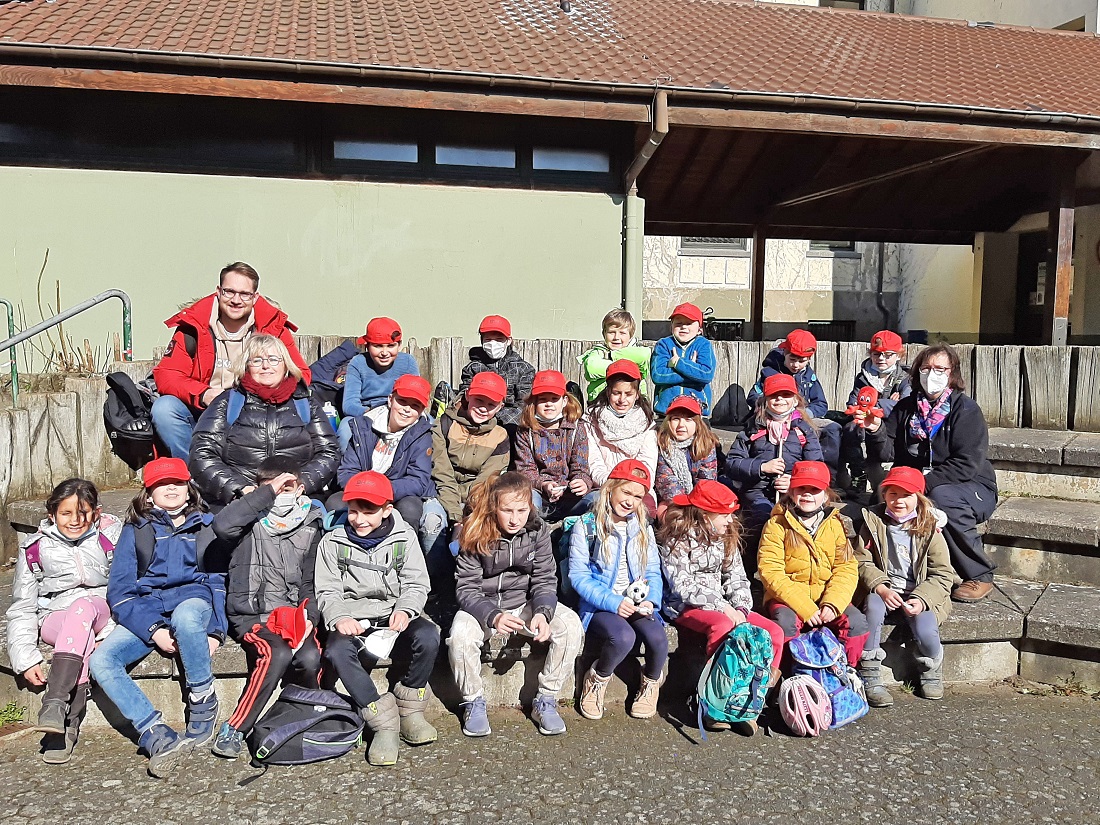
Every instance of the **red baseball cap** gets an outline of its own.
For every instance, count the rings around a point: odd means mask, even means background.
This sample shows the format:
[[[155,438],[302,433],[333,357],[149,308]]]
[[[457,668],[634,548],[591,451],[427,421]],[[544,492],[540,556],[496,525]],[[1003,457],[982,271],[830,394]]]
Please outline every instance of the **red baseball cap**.
[[[691,493],[686,495],[680,494],[673,497],[672,503],[680,507],[690,505],[710,513],[730,514],[736,512],[739,508],[737,496],[730,488],[719,482],[707,479],[702,479],[696,483]]]
[[[789,333],[785,340],[778,345],[780,349],[785,350],[798,357],[811,357],[816,351],[818,343],[814,335],[807,330],[797,329]]]
[[[478,330],[479,334],[489,332],[498,332],[510,338],[511,336],[511,327],[509,321],[501,315],[489,315],[482,320]]]
[[[783,392],[788,392],[792,394],[798,394],[798,389],[797,384],[793,376],[786,373],[776,373],[766,377],[763,383],[763,393],[765,397],[771,396]]]
[[[641,381],[641,373],[637,364],[630,360],[625,358],[621,358],[613,362],[606,370],[606,377],[608,384],[614,376],[621,376],[634,381]]]
[[[378,345],[394,343],[402,341],[402,333],[400,325],[393,319],[386,317],[378,317],[370,320],[366,327],[366,334],[358,339],[359,344],[374,344]]]
[[[694,304],[685,302],[676,306],[670,314],[670,319],[679,316],[687,318],[691,321],[697,322],[703,324],[703,312]]]
[[[666,416],[670,415],[676,410],[681,409],[693,415],[702,415],[701,407],[697,399],[689,395],[679,395],[668,406],[666,410]]]
[[[144,466],[143,474],[143,485],[147,488],[151,488],[164,481],[188,482],[192,478],[186,463],[182,458],[171,458],[166,457],[155,459]]]
[[[467,398],[473,395],[481,395],[497,403],[503,402],[507,394],[507,385],[503,377],[492,371],[484,371],[474,375],[466,392]]]
[[[565,394],[566,390],[566,378],[561,372],[553,370],[546,370],[536,373],[533,380],[531,392],[531,396],[536,396],[542,393],[552,393],[560,396]]]
[[[819,490],[827,490],[830,486],[830,470],[824,462],[816,461],[800,461],[795,463],[792,471],[789,486],[791,490],[800,487],[808,487]]]
[[[926,479],[920,470],[910,467],[902,467],[894,466],[887,474],[879,488],[890,486],[897,487],[907,492],[924,494],[926,489]]]
[[[651,484],[651,476],[649,470],[645,464],[640,461],[633,459],[627,459],[618,463],[612,470],[608,477],[609,479],[617,479],[637,482],[642,484],[648,489]]]
[[[393,489],[390,481],[384,474],[373,471],[363,471],[352,476],[346,484],[342,497],[344,501],[363,500],[376,505],[383,505],[393,501]]]
[[[418,375],[406,374],[397,378],[394,384],[393,393],[400,397],[418,401],[426,407],[429,402],[431,391],[428,381]]]
[[[890,352],[899,353],[903,351],[903,343],[901,337],[895,332],[888,330],[882,330],[874,334],[871,339],[870,351],[875,352]]]

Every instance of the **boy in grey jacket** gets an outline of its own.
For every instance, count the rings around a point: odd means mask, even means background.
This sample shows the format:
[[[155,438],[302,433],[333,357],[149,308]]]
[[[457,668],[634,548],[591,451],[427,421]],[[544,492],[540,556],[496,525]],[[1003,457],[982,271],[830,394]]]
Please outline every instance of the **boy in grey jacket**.
[[[374,735],[366,759],[376,767],[396,764],[400,739],[413,746],[436,741],[437,731],[424,719],[429,679],[440,644],[439,628],[422,614],[430,587],[427,571],[415,529],[406,523],[393,506],[393,491],[388,477],[370,470],[349,478],[342,498],[348,503],[347,515],[338,520],[320,542],[315,573],[315,588],[323,622],[329,632],[324,653]],[[369,672],[396,647],[401,647],[411,661],[407,672],[391,693],[379,694]]]

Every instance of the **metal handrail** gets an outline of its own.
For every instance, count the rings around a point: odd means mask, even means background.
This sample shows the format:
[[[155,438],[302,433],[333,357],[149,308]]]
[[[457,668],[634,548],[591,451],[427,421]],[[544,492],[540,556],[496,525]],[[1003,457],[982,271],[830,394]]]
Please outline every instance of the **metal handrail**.
[[[4,299],[0,300],[8,308],[9,338],[0,342],[1,353],[97,305],[113,298],[118,298],[123,304],[122,324],[123,344],[122,359],[127,362],[132,361],[132,337],[131,304],[129,296],[123,290],[111,289],[92,297],[17,334],[14,333],[14,312],[11,303]],[[18,370],[14,351],[10,359],[12,382],[13,407],[17,401],[18,387]]]

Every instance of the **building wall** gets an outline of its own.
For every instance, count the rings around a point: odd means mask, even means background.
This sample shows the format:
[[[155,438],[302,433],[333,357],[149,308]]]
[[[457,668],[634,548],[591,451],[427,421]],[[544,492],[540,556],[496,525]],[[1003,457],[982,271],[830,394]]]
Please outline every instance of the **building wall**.
[[[2,296],[23,307],[29,325],[39,320],[36,284],[46,249],[50,251],[41,293],[53,305],[55,281],[59,281],[63,308],[111,287],[124,289],[133,300],[135,357],[148,357],[151,349],[166,342],[168,333],[162,322],[180,306],[213,290],[221,266],[233,260],[248,260],[261,274],[261,291],[278,302],[305,333],[358,334],[371,316],[390,315],[423,344],[433,336],[476,336],[477,322],[487,313],[509,316],[517,337],[595,338],[604,312],[622,302],[622,200],[606,194],[381,183],[295,180],[133,172],[0,167],[0,191],[10,206],[0,224]],[[78,344],[86,337],[101,348],[108,333],[120,329],[118,302],[111,302],[66,324],[66,331]]]
[[[1081,17],[1085,17],[1085,31],[1097,32],[1098,0],[895,0],[895,12],[920,16],[995,22],[1008,25],[1031,26],[1042,28],[1058,28]]]

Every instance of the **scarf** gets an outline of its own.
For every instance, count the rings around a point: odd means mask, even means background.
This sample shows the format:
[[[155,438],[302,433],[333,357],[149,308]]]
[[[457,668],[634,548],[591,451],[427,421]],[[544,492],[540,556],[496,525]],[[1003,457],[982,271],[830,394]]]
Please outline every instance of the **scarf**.
[[[359,536],[350,524],[346,525],[345,532],[348,539],[356,546],[367,552],[371,551],[390,535],[394,526],[394,519],[392,515],[382,521],[378,528],[365,536]]]
[[[952,391],[949,387],[943,392],[934,406],[921,391],[917,393],[916,412],[910,419],[909,426],[911,436],[916,440],[929,440],[935,436],[950,411],[950,398]]]
[[[775,416],[770,412],[766,411],[765,427],[767,434],[767,438],[770,443],[780,446],[784,444],[790,431],[790,426],[794,412],[782,417]]]
[[[674,474],[678,484],[682,487],[685,494],[691,493],[694,486],[694,480],[691,474],[688,455],[694,441],[694,436],[681,441],[669,439],[668,450],[663,450],[661,454]]]
[[[636,458],[641,452],[645,443],[645,437],[650,430],[651,426],[643,410],[636,406],[622,416],[617,415],[609,406],[600,408],[595,422],[600,438],[613,449],[631,458]]]
[[[283,535],[292,532],[303,523],[312,506],[312,501],[304,495],[299,497],[287,514],[279,515],[273,511],[278,508],[273,506],[260,520],[261,524],[268,533],[273,536]]]
[[[297,387],[298,379],[288,373],[281,383],[273,387],[264,386],[257,383],[247,371],[241,377],[239,381],[240,388],[247,393],[255,396],[269,404],[281,404],[289,400]]]

